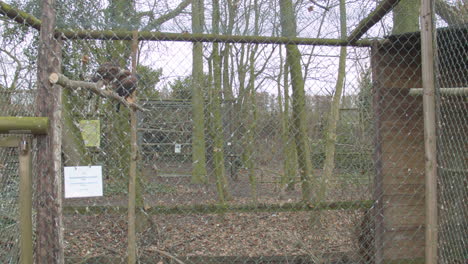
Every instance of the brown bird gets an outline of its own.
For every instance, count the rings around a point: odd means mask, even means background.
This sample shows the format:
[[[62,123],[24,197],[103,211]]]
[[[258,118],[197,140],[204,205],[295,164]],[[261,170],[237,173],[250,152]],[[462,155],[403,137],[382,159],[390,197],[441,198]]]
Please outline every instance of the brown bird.
[[[136,89],[138,85],[139,77],[137,74],[133,74],[128,70],[121,70],[118,74],[115,81],[114,80],[113,86],[114,90],[119,96],[124,97],[125,100],[132,95],[132,94]],[[120,102],[117,106],[117,107],[116,111],[119,112],[120,108]]]
[[[92,79],[93,82],[97,82],[101,80],[102,80],[105,85],[107,85],[115,81],[121,70],[118,64],[110,62],[106,62],[106,63],[101,64],[98,68],[95,74]]]

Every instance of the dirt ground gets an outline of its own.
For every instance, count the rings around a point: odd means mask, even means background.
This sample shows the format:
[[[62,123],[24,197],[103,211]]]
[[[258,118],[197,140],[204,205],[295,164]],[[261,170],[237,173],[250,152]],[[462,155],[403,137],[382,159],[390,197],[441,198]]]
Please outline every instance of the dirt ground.
[[[253,212],[212,214],[155,214],[140,218],[144,220],[139,223],[138,241],[140,258],[155,256],[152,260],[142,261],[142,263],[159,263],[159,260],[168,260],[171,258],[163,255],[190,257],[225,257],[212,262],[217,263],[233,262],[244,263],[332,263],[327,261],[327,254],[340,254],[357,258],[358,247],[357,234],[357,227],[361,221],[364,210],[330,210],[309,212]],[[75,213],[64,215],[65,235],[65,252],[68,263],[104,263],[101,257],[114,256],[113,262],[124,262],[127,245],[127,214],[109,213],[91,214],[83,215]],[[190,183],[190,178],[185,176],[173,177],[155,176],[148,172],[148,192],[144,197],[146,206],[163,206],[206,204],[215,204],[217,199],[215,185],[204,186]],[[276,181],[275,175],[263,171],[258,173],[258,203],[277,204],[300,201],[300,191],[282,191]],[[330,192],[327,201],[345,201],[369,199],[368,185],[348,183],[344,182],[336,185]],[[229,179],[229,190],[234,198],[229,204],[248,204],[252,202],[249,180],[245,173],[241,173],[236,181]],[[114,195],[106,198],[72,199],[65,201],[65,206],[89,206],[93,205],[126,206],[127,200],[125,195]],[[292,257],[297,256],[300,261],[240,261],[248,258],[261,259],[274,256]],[[185,263],[203,263],[207,260],[191,261],[187,258]],[[298,257],[307,255],[308,261]]]

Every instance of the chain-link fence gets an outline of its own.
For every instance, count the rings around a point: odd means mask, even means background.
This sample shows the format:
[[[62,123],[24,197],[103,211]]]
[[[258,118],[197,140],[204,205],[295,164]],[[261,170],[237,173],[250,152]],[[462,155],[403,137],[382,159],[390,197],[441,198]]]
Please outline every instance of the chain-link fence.
[[[37,156],[34,165],[35,256],[38,263],[60,262],[63,254],[65,263],[176,263],[425,263],[425,160],[420,19],[420,1],[406,0],[359,1],[329,0],[305,1],[141,1],[123,0],[101,1],[12,1],[0,2],[1,43],[0,54],[0,116],[48,116],[51,123],[48,135],[35,136],[34,150]],[[467,89],[467,6],[464,2],[435,0],[437,48],[438,217],[439,229],[438,250],[440,263],[465,263],[467,259]],[[0,261],[16,264],[19,260],[17,149],[0,147],[1,219]]]
[[[439,227],[440,233],[439,242],[441,263],[462,263],[467,261],[468,257],[467,239],[468,235],[467,222],[468,216],[468,148],[467,144],[468,128],[468,103],[467,99],[468,83],[468,62],[467,58],[468,50],[468,32],[466,27],[461,27],[456,23],[451,22],[447,28],[440,29],[437,33],[438,61],[437,91],[438,113],[438,184],[439,206]],[[465,12],[461,17],[466,22],[468,18],[465,5]]]

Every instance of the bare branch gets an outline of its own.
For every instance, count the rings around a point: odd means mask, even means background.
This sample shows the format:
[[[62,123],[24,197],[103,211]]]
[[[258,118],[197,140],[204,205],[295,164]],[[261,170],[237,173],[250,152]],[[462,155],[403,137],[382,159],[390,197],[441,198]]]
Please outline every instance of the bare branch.
[[[187,6],[191,4],[192,0],[186,0],[181,3],[176,8],[154,20],[151,20],[145,28],[144,26],[144,30],[151,30],[156,29],[164,23],[172,19],[181,13]]]
[[[22,64],[18,58],[8,51],[2,48],[0,48],[0,52],[3,52],[13,60],[14,60],[17,65],[14,75],[12,83],[9,88],[11,90],[15,88],[19,78],[20,73],[23,68]]]
[[[460,24],[467,22],[467,21],[468,20],[463,18],[468,16],[464,16],[463,12],[464,13],[463,9],[458,9],[446,3],[445,1],[441,0],[436,0],[435,3],[435,8],[438,15],[449,25]]]
[[[169,253],[158,249],[154,247],[152,247],[144,249],[147,251],[153,251],[158,253],[162,255],[172,259],[176,261],[176,262],[180,264],[184,264],[184,262],[183,262],[174,256],[170,254]]]
[[[311,3],[316,6],[325,10],[325,11],[329,11],[330,9],[330,7],[326,6],[324,6],[318,3],[314,0],[310,0]]]

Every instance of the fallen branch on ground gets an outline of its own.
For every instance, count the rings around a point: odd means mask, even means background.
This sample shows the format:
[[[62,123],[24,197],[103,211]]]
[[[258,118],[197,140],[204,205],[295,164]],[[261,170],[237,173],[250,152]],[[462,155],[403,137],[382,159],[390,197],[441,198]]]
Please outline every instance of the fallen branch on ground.
[[[153,251],[165,256],[174,260],[178,263],[181,264],[185,264],[185,263],[174,256],[170,254],[169,253],[158,249],[154,247],[149,247],[151,248],[147,248],[143,250],[149,251]]]

